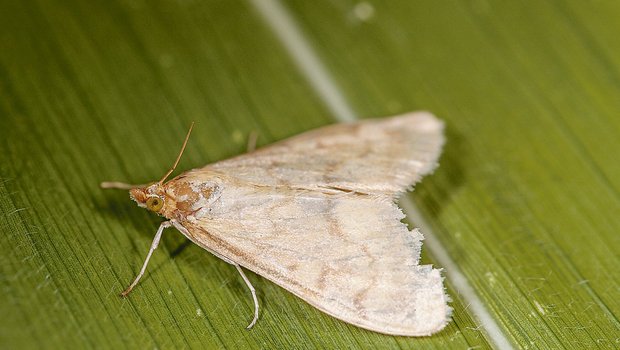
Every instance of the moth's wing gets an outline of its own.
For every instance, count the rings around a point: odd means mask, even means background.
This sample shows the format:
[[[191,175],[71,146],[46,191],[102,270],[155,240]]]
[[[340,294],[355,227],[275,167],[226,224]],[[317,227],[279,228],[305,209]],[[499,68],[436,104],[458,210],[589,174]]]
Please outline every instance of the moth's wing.
[[[428,112],[415,112],[399,116],[347,124],[335,124],[304,133],[250,153],[209,165],[202,169],[192,170],[198,172],[205,170],[219,172],[252,184],[272,186],[283,186],[313,190],[344,190],[362,193],[383,194],[394,196],[409,188],[424,175],[434,169],[443,143],[443,123]]]
[[[444,291],[440,271],[428,265],[418,266],[422,236],[417,230],[409,231],[400,220],[405,216],[388,196],[365,195],[354,193],[336,195],[305,191],[294,193],[267,192],[259,188],[255,194],[245,193],[244,198],[224,197],[222,207],[215,206],[209,216],[196,221],[183,223],[196,243],[233,261],[273,281],[319,309],[337,318],[361,327],[386,334],[413,336],[429,335],[442,329],[447,323],[451,309],[447,304],[448,298]]]

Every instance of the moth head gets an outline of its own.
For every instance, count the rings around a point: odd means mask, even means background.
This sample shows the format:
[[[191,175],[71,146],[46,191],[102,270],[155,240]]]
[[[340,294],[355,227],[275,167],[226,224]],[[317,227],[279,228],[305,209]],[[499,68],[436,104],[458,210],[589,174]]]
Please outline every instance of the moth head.
[[[184,151],[193,127],[194,123],[192,122],[181,149],[172,167],[159,181],[143,187],[134,188],[130,189],[130,197],[141,207],[165,216],[168,211],[174,207],[174,204],[167,206],[166,205],[165,185],[166,186],[165,180],[171,175],[176,168]]]
[[[139,206],[147,209],[154,212],[158,213],[162,213],[164,208],[165,202],[165,192],[163,186],[159,183],[155,183],[146,187],[134,188],[130,190],[130,195],[131,199],[135,201]]]

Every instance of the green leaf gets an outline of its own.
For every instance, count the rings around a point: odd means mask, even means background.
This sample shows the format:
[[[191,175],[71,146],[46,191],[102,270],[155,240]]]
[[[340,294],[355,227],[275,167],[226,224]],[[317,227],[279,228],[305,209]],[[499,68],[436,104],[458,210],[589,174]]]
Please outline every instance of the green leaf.
[[[260,276],[248,274],[259,294],[261,316],[254,330],[244,330],[252,315],[252,299],[234,268],[188,242],[174,230],[167,231],[141,283],[127,299],[117,297],[139,270],[160,219],[135,206],[122,191],[102,191],[97,185],[106,179],[142,183],[158,179],[172,164],[191,121],[197,122],[179,169],[190,169],[244,152],[249,132],[258,131],[260,146],[337,120],[324,97],[318,93],[264,18],[247,2],[219,1],[23,1],[0,2],[0,230],[0,279],[4,296],[0,302],[0,348],[445,348],[493,347],[487,324],[479,322],[469,306],[470,295],[457,293],[449,265],[445,268],[455,317],[444,331],[426,338],[391,337],[363,330],[327,316]],[[381,116],[420,109],[432,111],[447,122],[448,138],[440,168],[420,185],[412,196],[432,231],[500,327],[500,332],[518,348],[615,348],[620,342],[620,257],[620,226],[619,97],[620,87],[617,2],[409,2],[295,1],[284,4],[350,107],[363,117]],[[441,266],[437,254],[424,245],[424,261]]]

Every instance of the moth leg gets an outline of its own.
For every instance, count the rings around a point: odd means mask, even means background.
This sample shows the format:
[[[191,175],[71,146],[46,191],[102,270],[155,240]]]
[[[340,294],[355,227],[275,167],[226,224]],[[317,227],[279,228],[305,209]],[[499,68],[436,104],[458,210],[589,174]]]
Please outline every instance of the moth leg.
[[[151,184],[129,184],[121,182],[116,182],[112,181],[110,182],[102,182],[100,183],[100,187],[104,189],[115,189],[130,190],[130,189],[146,187]]]
[[[251,292],[254,304],[254,317],[250,324],[245,328],[247,329],[251,329],[256,323],[258,319],[259,311],[259,304],[257,298],[255,289],[249,280],[246,276],[241,267],[241,266],[236,263],[234,263],[234,267],[235,266]]]
[[[161,223],[159,227],[152,243],[149,251],[142,267],[139,273],[135,279],[130,285],[127,289],[125,289],[120,295],[125,298],[137,284],[141,278],[144,274],[149,261],[153,252],[158,246],[164,229],[169,227],[172,225],[171,221],[166,221]]]
[[[258,133],[254,130],[250,132],[248,136],[248,140],[247,144],[246,153],[250,153],[254,151],[256,148],[257,141],[258,137]]]

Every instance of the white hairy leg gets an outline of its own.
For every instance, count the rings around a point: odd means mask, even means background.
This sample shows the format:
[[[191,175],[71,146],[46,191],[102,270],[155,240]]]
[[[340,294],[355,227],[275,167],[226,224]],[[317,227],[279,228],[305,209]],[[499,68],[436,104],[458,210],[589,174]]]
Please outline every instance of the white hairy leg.
[[[246,329],[250,329],[254,326],[258,319],[259,311],[259,306],[257,298],[255,289],[243,271],[240,265],[234,263],[235,268],[236,267],[247,286],[251,292],[254,304],[254,317],[250,324],[246,327]]]
[[[169,227],[172,225],[171,221],[166,221],[161,223],[154,238],[149,251],[142,267],[139,273],[135,279],[128,288],[121,293],[121,296],[126,297],[137,284],[141,278],[144,274],[149,261],[153,252],[158,246],[164,229]]]

